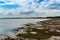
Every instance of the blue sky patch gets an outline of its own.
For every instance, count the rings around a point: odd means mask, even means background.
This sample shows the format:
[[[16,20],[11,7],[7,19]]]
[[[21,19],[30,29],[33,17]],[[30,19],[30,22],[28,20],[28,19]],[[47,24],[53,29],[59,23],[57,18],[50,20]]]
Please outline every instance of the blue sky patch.
[[[9,9],[15,9],[21,6],[15,4],[13,5],[8,5],[10,4],[6,5],[1,5],[0,8]]]
[[[0,1],[0,4],[4,4],[6,2]]]
[[[60,4],[58,3],[53,3],[55,4],[51,4],[48,8],[49,9],[60,9]]]
[[[45,0],[34,0],[34,2],[39,3]]]

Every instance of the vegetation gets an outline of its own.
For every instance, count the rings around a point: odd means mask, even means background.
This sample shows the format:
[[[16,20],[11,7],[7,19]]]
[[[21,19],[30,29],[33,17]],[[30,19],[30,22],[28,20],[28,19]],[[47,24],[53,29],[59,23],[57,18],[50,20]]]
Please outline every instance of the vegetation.
[[[27,32],[27,34],[18,34],[17,36],[19,37],[24,37],[24,38],[38,38],[38,39],[46,39],[52,36],[53,34],[54,36],[60,36],[60,32],[57,32],[55,29],[54,31],[50,31],[51,28],[49,28],[50,27],[50,25],[56,26],[54,24],[60,24],[58,22],[60,22],[59,19],[50,19],[50,20],[45,20],[45,21],[37,22],[37,24],[41,24],[43,27],[47,27],[47,25],[49,25],[48,29],[45,28],[45,29],[36,29],[36,28],[30,28],[30,30],[29,29],[26,32]],[[34,24],[34,25],[33,24],[26,24],[26,26],[30,26],[31,27],[35,26],[36,24]],[[31,34],[30,32],[37,32],[37,34]],[[33,26],[30,25],[33,25]],[[37,26],[37,27],[39,27]],[[53,28],[53,27],[52,27]],[[56,29],[56,28],[55,28]]]
[[[37,38],[42,39],[46,39],[50,37],[51,35],[49,33],[45,33],[46,30],[44,28],[44,30],[32,29],[32,31],[28,30],[27,29],[27,34],[20,34],[16,35],[19,37],[30,38],[36,38],[39,39]],[[37,34],[32,34],[29,32],[37,32]]]

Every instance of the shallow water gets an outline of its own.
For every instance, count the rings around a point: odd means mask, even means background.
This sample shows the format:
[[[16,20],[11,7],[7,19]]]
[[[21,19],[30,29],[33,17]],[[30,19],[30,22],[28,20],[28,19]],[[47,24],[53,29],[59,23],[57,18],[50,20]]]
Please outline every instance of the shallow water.
[[[22,27],[24,23],[25,24],[28,23],[32,23],[44,20],[47,20],[45,19],[0,19],[0,35],[3,34],[4,34],[17,27]]]

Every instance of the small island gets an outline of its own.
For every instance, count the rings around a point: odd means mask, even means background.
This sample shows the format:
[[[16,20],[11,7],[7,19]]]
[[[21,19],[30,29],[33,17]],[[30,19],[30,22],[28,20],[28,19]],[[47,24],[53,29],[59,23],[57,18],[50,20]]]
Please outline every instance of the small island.
[[[6,37],[0,40],[60,40],[60,19],[58,18],[53,18],[51,19],[47,19],[49,20],[40,21],[35,23],[31,23],[23,24],[26,26],[18,28],[14,29],[13,28],[14,32],[12,32],[8,33],[7,37]]]

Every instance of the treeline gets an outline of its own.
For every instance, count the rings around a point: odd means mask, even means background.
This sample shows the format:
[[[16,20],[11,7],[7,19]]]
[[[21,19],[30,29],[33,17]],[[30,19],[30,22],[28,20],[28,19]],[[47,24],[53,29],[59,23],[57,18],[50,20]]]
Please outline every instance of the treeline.
[[[1,19],[44,19],[55,18],[60,18],[60,16],[55,16],[51,17],[52,16],[48,17],[12,17],[0,18]]]

